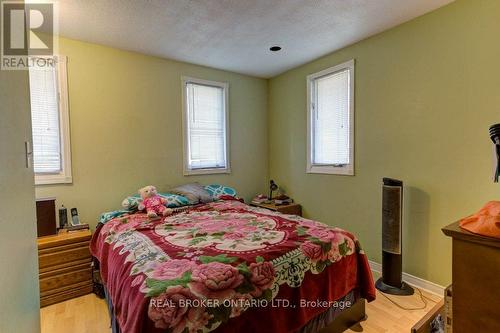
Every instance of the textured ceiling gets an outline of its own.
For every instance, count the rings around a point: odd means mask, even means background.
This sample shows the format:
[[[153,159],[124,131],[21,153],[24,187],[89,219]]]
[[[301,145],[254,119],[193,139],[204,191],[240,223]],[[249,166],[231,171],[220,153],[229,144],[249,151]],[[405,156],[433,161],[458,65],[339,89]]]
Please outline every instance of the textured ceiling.
[[[448,0],[160,0],[59,0],[59,32],[62,36],[148,54],[260,77],[271,77],[302,64],[426,13],[453,1]],[[283,51],[275,53],[269,51],[269,46],[280,45]]]

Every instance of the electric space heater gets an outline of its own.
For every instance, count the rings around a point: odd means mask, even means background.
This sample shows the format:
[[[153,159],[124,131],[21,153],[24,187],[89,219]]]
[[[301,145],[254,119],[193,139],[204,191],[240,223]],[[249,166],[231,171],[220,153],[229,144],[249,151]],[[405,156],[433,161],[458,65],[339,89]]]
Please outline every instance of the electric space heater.
[[[376,288],[382,292],[395,295],[411,295],[414,293],[413,288],[402,281],[402,236],[403,182],[399,180],[388,178],[383,178],[382,220],[382,277],[376,283]]]

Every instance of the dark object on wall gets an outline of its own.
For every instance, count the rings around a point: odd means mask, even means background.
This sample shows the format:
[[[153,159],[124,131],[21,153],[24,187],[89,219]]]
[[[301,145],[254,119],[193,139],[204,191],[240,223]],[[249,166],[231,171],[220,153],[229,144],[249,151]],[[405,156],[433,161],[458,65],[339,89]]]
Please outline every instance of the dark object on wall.
[[[56,222],[55,202],[55,198],[48,198],[44,199],[37,199],[36,202],[37,231],[37,236],[39,237],[51,235],[55,235],[57,233]]]
[[[270,180],[270,187],[269,200],[272,200],[272,194],[274,190],[275,192],[278,188],[278,185],[273,181],[275,180]]]
[[[413,288],[402,281],[402,220],[403,198],[403,182],[399,180],[388,178],[383,178],[382,223],[382,276],[376,283],[376,288],[385,293],[396,295],[411,295],[414,293]]]
[[[67,209],[66,209],[63,204],[62,208],[59,209],[59,229],[63,229],[63,228],[67,227],[68,223],[68,218]]]
[[[494,181],[498,183],[500,176],[500,123],[498,124],[492,125],[489,130],[490,137],[494,144],[495,144],[496,156],[497,163],[496,168],[494,174]]]

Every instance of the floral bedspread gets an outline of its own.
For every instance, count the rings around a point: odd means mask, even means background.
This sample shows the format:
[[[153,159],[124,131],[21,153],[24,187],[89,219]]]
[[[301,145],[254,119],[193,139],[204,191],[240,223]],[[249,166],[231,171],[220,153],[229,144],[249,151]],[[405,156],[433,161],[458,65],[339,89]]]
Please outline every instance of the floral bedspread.
[[[275,307],[264,312],[262,305],[267,306],[281,297],[298,302],[299,297],[321,298],[333,302],[355,289],[365,298],[372,300],[375,296],[372,279],[365,256],[356,238],[346,231],[296,216],[282,214],[246,205],[232,199],[201,205],[159,220],[149,220],[145,214],[137,214],[116,218],[98,227],[92,239],[91,252],[100,262],[102,276],[111,297],[122,332],[166,332],[179,333],[184,332],[233,331],[228,325],[250,331],[257,329],[259,324],[250,322],[263,320],[273,310],[272,318],[287,318],[291,315],[296,318],[273,327],[266,323],[259,323],[271,331],[289,331],[299,329],[313,317],[327,309],[291,307]],[[243,324],[236,321],[237,317],[249,323]]]

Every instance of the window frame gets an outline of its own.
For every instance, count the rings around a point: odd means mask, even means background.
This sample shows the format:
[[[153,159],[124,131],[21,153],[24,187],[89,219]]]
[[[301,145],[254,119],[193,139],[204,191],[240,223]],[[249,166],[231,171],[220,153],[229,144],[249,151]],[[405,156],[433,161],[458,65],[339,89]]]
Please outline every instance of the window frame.
[[[354,176],[354,149],[355,144],[354,140],[355,124],[354,118],[355,110],[354,104],[355,102],[354,96],[355,80],[355,60],[353,59],[307,76],[306,78],[307,84],[307,162],[306,173],[321,174],[346,175]],[[313,163],[313,139],[314,131],[312,127],[314,123],[313,118],[315,112],[313,102],[315,98],[314,80],[337,73],[345,70],[349,70],[349,145],[349,159],[350,163],[345,165],[322,165]]]
[[[67,57],[63,55],[59,55],[52,57],[56,60],[57,68],[57,85],[58,89],[57,93],[58,99],[58,103],[60,134],[61,156],[61,172],[57,173],[35,173],[35,185],[69,184],[73,183],[72,175],[70,133],[70,122],[69,115],[68,92],[67,67]]]
[[[196,175],[221,174],[231,174],[230,161],[230,150],[229,139],[230,135],[229,116],[229,84],[226,82],[213,81],[185,76],[181,76],[182,86],[182,111],[183,133],[183,171],[185,176]],[[193,169],[189,168],[190,145],[189,144],[189,124],[187,116],[188,114],[187,85],[189,83],[222,88],[223,90],[223,98],[225,138],[224,137],[225,149],[225,154],[226,166],[223,168],[195,168]]]

